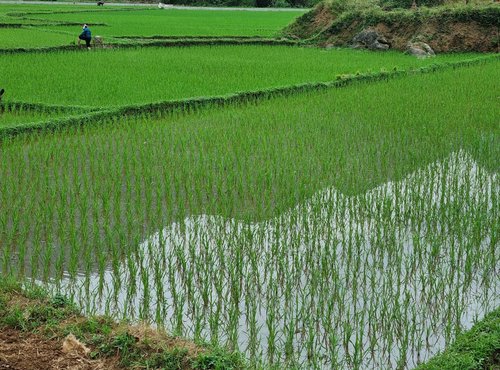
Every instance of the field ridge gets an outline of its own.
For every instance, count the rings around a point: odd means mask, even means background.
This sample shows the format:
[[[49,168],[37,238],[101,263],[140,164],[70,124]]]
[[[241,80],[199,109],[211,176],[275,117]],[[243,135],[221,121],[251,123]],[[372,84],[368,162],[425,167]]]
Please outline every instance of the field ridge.
[[[0,139],[36,131],[55,130],[65,127],[83,125],[102,122],[107,118],[117,117],[125,115],[136,115],[144,113],[183,111],[191,111],[213,106],[221,106],[232,104],[246,103],[258,100],[267,99],[277,96],[283,96],[303,93],[305,92],[344,87],[358,83],[369,83],[387,80],[414,74],[421,74],[437,72],[451,68],[456,69],[500,60],[500,55],[488,55],[471,59],[458,61],[437,63],[432,65],[404,70],[395,69],[390,71],[383,71],[371,73],[362,73],[338,75],[336,80],[326,82],[306,83],[274,88],[236,93],[210,97],[191,98],[154,103],[130,105],[112,109],[103,109],[99,110],[89,108],[90,112],[59,119],[33,123],[26,123],[14,126],[0,127]],[[31,104],[27,103],[26,108],[42,109],[46,106],[42,104]],[[16,103],[21,105],[25,103]]]

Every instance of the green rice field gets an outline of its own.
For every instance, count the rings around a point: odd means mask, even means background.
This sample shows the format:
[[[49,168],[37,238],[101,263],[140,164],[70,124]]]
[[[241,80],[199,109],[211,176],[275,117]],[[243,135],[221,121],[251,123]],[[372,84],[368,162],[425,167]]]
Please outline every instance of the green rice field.
[[[343,74],[383,70],[416,68],[438,62],[448,62],[469,58],[470,54],[443,55],[431,60],[421,60],[399,53],[371,53],[363,51],[348,50],[322,51],[317,49],[280,46],[201,46],[197,47],[156,48],[117,50],[101,50],[87,54],[72,51],[38,54],[14,54],[3,56],[0,70],[5,88],[11,92],[8,98],[18,101],[86,106],[115,106],[138,103],[144,103],[204,96],[223,95],[229,93],[312,82],[330,81]]]
[[[0,28],[0,48],[16,48],[45,47],[65,45],[68,45],[75,42],[75,40],[63,35],[33,28],[22,28],[18,29],[14,28]]]
[[[1,55],[0,88],[7,90],[0,106],[0,274],[42,286],[74,300],[86,314],[106,314],[118,319],[147,323],[178,336],[240,352],[248,369],[413,369],[440,352],[461,333],[500,305],[500,163],[500,106],[498,102],[500,59],[496,55],[444,54],[424,61],[395,51],[386,53],[278,45],[208,45],[177,47],[152,47],[16,52]],[[251,35],[258,29],[268,38],[299,14],[231,12],[177,10],[109,11],[111,36],[150,35]],[[105,22],[105,11],[42,15],[50,20]],[[212,33],[200,26],[194,32],[188,17],[198,18],[202,12],[228,32]],[[8,29],[12,47],[25,42],[24,29]],[[134,13],[138,16],[129,33],[122,26]],[[171,30],[161,31],[159,18],[173,23]],[[37,6],[23,6],[23,12],[37,13]],[[221,101],[214,98],[230,95],[237,98]],[[204,105],[192,99],[204,97]],[[41,40],[48,47],[52,40]]]
[[[187,10],[171,9],[167,10],[161,9],[149,9],[145,10],[81,13],[65,14],[49,14],[30,16],[39,19],[57,21],[66,21],[91,24],[96,23],[105,23],[108,27],[97,28],[97,32],[106,36],[132,36],[136,35],[145,36],[163,35],[174,36],[195,36],[199,35],[208,36],[272,36],[303,12],[282,12],[276,13],[266,12],[234,11],[229,18],[226,11]]]
[[[58,27],[47,27],[53,32],[77,32],[79,28],[62,26],[66,23],[97,25],[95,29],[96,35],[125,37],[132,36],[273,36],[304,11],[284,12],[238,11],[233,11],[228,18],[228,11],[189,10],[175,9],[159,9],[151,8],[145,9],[117,8],[82,11],[80,6],[72,12],[60,6],[61,11],[52,12],[44,10],[40,12],[26,10],[15,12],[6,12],[14,19],[26,22],[32,22],[61,23]]]

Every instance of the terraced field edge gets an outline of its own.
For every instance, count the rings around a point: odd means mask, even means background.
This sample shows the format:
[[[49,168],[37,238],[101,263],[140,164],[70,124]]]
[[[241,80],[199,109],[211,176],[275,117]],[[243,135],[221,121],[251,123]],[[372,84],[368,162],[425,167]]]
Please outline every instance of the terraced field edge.
[[[153,113],[158,112],[167,113],[177,111],[188,112],[213,106],[224,106],[230,104],[242,104],[278,96],[284,96],[311,91],[345,87],[357,83],[381,81],[413,74],[437,72],[451,68],[453,69],[493,62],[500,60],[500,55],[495,54],[462,61],[438,63],[423,67],[406,70],[396,70],[342,75],[338,75],[336,80],[327,82],[309,83],[299,84],[253,91],[247,91],[219,96],[192,98],[137,105],[130,105],[112,109],[96,110],[67,117],[40,122],[23,124],[0,128],[0,139],[12,137],[21,134],[37,131],[61,129],[70,126],[78,126],[102,122],[106,119],[126,115],[135,115],[143,113]],[[36,105],[41,107],[44,105]]]
[[[269,45],[274,46],[278,45],[293,46],[300,44],[296,41],[285,39],[262,38],[234,37],[224,37],[202,38],[188,37],[184,38],[157,39],[143,38],[143,42],[138,41],[130,42],[122,42],[118,43],[114,42],[108,43],[103,46],[104,48],[119,49],[123,49],[143,47],[176,47],[228,45]],[[0,54],[39,53],[44,53],[60,51],[80,50],[77,45],[62,45],[60,46],[25,48],[8,48],[0,49]],[[88,52],[84,48],[83,52]],[[131,37],[131,39],[136,37]]]

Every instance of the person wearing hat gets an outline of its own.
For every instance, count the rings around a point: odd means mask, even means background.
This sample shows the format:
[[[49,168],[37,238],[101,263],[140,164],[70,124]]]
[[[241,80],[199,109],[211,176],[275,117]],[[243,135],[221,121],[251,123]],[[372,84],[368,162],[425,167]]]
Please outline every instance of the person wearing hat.
[[[80,45],[81,40],[84,40],[86,43],[87,48],[90,50],[91,34],[91,32],[86,23],[83,26],[82,32],[79,36],[78,45]]]

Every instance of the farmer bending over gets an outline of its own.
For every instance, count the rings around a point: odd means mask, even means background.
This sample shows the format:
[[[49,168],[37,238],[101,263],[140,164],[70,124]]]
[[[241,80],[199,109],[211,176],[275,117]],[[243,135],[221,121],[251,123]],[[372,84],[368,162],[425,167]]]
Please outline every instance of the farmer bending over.
[[[78,45],[80,45],[81,40],[84,40],[86,43],[87,48],[90,49],[91,36],[91,32],[87,25],[85,24],[84,23],[82,32],[79,36]]]

